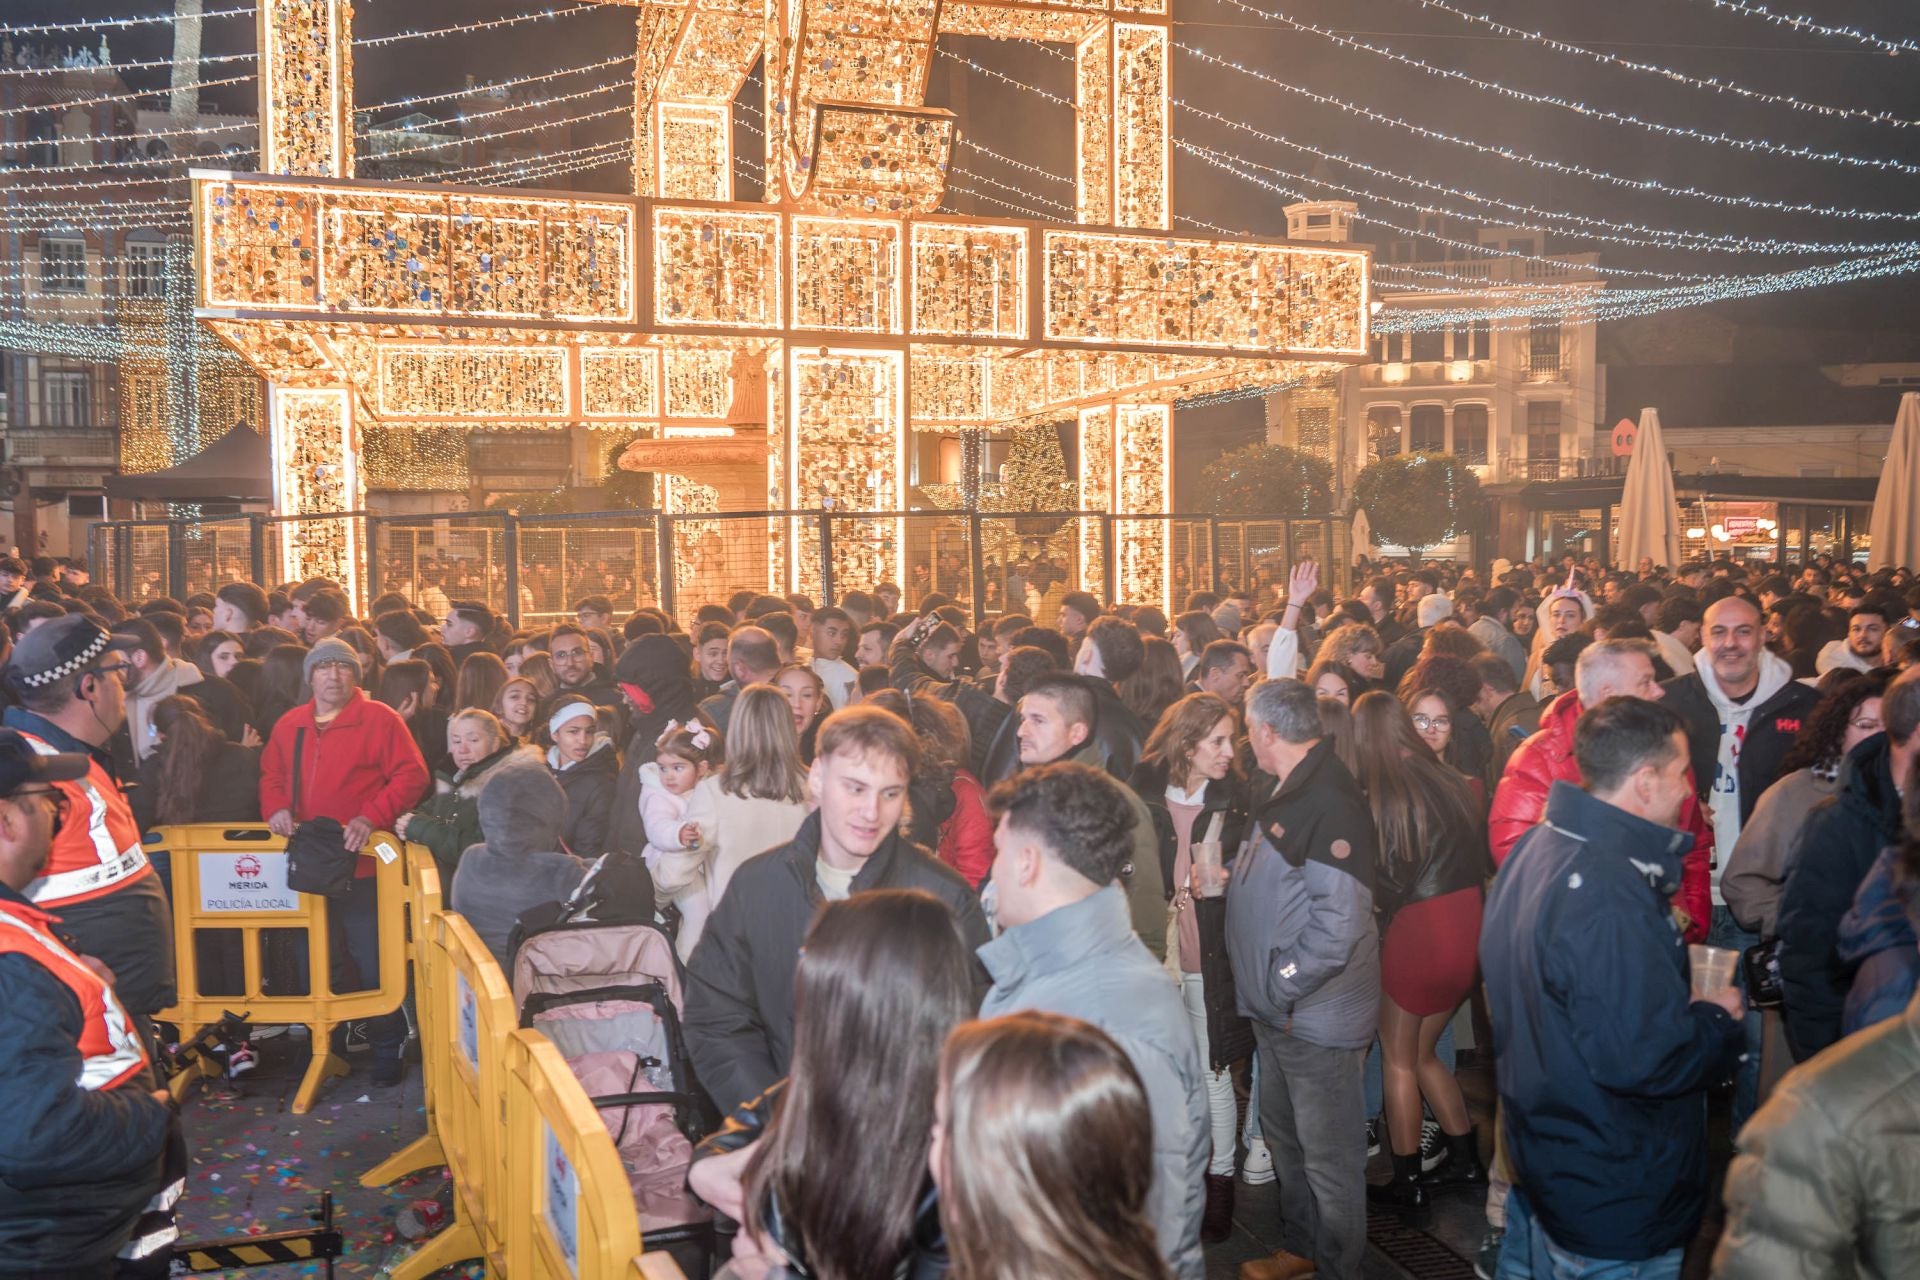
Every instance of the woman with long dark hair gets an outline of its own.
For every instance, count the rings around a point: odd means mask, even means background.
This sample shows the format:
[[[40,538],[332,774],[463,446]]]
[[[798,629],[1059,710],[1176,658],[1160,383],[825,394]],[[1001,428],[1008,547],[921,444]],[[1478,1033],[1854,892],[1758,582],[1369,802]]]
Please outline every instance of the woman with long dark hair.
[[[1226,1239],[1232,1227],[1237,1111],[1230,1066],[1254,1051],[1250,1024],[1238,1014],[1225,934],[1224,876],[1246,832],[1249,797],[1233,770],[1237,719],[1230,705],[1214,694],[1195,692],[1168,706],[1145,743],[1130,785],[1153,819],[1173,920],[1168,932],[1169,963],[1178,965],[1183,1001],[1201,1051],[1213,1144],[1206,1180],[1206,1207],[1200,1238],[1209,1243]],[[1195,856],[1195,845],[1210,845],[1216,871],[1203,870]]]
[[[453,702],[448,714],[464,710],[475,709],[491,712],[501,689],[510,678],[503,662],[493,654],[484,651],[469,654],[460,664],[455,681]]]
[[[1121,700],[1143,725],[1155,725],[1167,709],[1182,697],[1185,685],[1180,656],[1172,644],[1158,637],[1146,636],[1143,640],[1143,658],[1138,671],[1118,683],[1117,690]]]
[[[307,701],[310,695],[304,672],[305,646],[295,643],[276,645],[267,651],[262,663],[260,686],[261,697],[258,706],[258,727],[263,738],[271,739],[274,726],[288,712]]]
[[[1388,919],[1381,946],[1382,996],[1379,1019],[1387,1128],[1394,1169],[1393,1183],[1369,1189],[1369,1197],[1404,1212],[1418,1223],[1429,1211],[1421,1166],[1422,1099],[1430,1107],[1444,1134],[1449,1155],[1432,1177],[1452,1183],[1485,1183],[1476,1137],[1458,1083],[1434,1050],[1442,1032],[1476,981],[1483,880],[1489,868],[1484,823],[1465,779],[1438,758],[1398,699],[1380,690],[1364,695],[1353,707],[1357,779],[1366,793],[1379,835],[1380,857],[1376,872],[1376,905]]]
[[[876,890],[825,904],[808,932],[796,971],[793,1048],[788,1077],[741,1109],[698,1149],[689,1184],[701,1198],[742,1224],[733,1249],[736,1257],[787,1262],[794,1273],[824,1280],[930,1280],[948,1270],[928,1168],[940,1054],[950,1032],[974,1012],[973,959],[940,900],[920,890]],[[1153,1167],[1150,1150],[1137,1175],[1144,1184]]]
[[[432,668],[423,660],[414,658],[388,664],[380,675],[376,692],[377,700],[396,711],[405,723],[431,772],[442,773],[446,755],[444,716],[435,716],[431,706]],[[437,740],[430,736],[437,726],[440,732]]]
[[[259,747],[231,742],[213,725],[195,700],[177,695],[161,699],[153,707],[152,722],[157,738],[156,749],[141,766],[129,798],[135,819],[142,832],[155,826],[199,822],[259,822]]]
[[[1084,1021],[1032,1010],[964,1025],[952,1032],[941,1058],[931,1160],[955,1280],[1171,1280],[1145,1206],[1154,1166],[1151,1116],[1143,1085],[1124,1051],[1104,1032]]]

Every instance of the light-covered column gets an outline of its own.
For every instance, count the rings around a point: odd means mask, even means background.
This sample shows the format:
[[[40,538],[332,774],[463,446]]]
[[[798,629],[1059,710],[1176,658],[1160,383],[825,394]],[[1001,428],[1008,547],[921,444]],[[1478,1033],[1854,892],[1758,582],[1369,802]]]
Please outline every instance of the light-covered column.
[[[295,516],[358,512],[364,507],[365,487],[359,464],[360,451],[351,390],[344,387],[290,387],[274,385],[269,388],[269,414],[275,514]],[[282,580],[296,582],[322,575],[342,584],[350,600],[359,603],[360,523],[356,516],[280,525],[279,567]]]
[[[352,54],[352,8],[349,0],[261,0],[258,8],[259,88],[262,172],[274,175],[345,178],[354,177]]]

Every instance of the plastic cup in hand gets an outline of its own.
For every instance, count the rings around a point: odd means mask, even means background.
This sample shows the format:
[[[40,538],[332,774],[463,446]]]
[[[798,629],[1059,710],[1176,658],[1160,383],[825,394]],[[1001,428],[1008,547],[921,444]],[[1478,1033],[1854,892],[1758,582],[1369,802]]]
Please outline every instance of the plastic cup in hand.
[[[1688,948],[1691,972],[1691,992],[1693,1000],[1704,1000],[1731,987],[1737,970],[1740,957],[1740,951],[1693,943]]]
[[[1195,872],[1198,896],[1210,898],[1224,895],[1227,879],[1224,874],[1222,841],[1200,841],[1191,845],[1191,857]]]

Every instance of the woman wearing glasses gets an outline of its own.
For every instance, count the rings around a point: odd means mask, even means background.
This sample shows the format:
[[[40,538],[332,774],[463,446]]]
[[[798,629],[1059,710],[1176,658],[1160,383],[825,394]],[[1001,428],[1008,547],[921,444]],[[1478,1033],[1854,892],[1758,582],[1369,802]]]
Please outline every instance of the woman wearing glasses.
[[[1484,1185],[1486,1176],[1463,1096],[1452,1074],[1436,1051],[1439,1039],[1476,980],[1483,882],[1489,870],[1482,812],[1464,777],[1441,760],[1453,714],[1437,691],[1416,690],[1406,706],[1383,690],[1365,694],[1352,707],[1358,780],[1368,797],[1381,843],[1374,902],[1387,920],[1381,943],[1382,996],[1379,1019],[1386,1124],[1394,1171],[1393,1183],[1370,1189],[1370,1198],[1398,1210],[1417,1226],[1430,1212],[1428,1188],[1437,1185]],[[1432,1171],[1422,1172],[1422,1100],[1440,1124],[1446,1152]]]

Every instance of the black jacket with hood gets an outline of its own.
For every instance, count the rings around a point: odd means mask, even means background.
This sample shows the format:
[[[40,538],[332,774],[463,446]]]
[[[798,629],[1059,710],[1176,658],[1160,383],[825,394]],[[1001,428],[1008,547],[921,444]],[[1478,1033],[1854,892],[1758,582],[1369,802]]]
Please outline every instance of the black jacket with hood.
[[[664,635],[644,635],[632,643],[621,654],[616,666],[616,681],[622,686],[629,706],[626,748],[611,802],[611,817],[606,836],[608,847],[637,855],[644,853],[647,841],[639,809],[641,787],[638,772],[642,765],[655,761],[656,745],[669,723],[689,724],[698,714],[689,659],[673,639]],[[641,705],[624,689],[627,685],[640,692],[646,705]]]
[[[1903,827],[1901,797],[1892,774],[1892,749],[1884,732],[1859,743],[1845,760],[1836,793],[1812,809],[1801,827],[1777,918],[1786,1035],[1795,1059],[1802,1062],[1840,1039],[1844,1007],[1855,967],[1842,960],[1838,950],[1840,924],[1882,848],[1900,840]]]
[[[717,1107],[725,1112],[759,1095],[787,1074],[792,1052],[794,979],[801,945],[818,906],[824,901],[815,869],[821,840],[821,815],[816,811],[803,822],[790,843],[748,859],[734,874],[689,961],[685,981],[685,1035],[697,1076]],[[852,880],[851,893],[894,888],[927,890],[949,907],[969,952],[988,941],[988,930],[976,894],[963,878],[924,849],[891,833]]]
[[[548,749],[545,761],[564,792],[568,807],[563,846],[577,856],[591,860],[607,852],[620,771],[620,758],[611,738],[597,733],[586,759],[562,769],[555,748]]]

